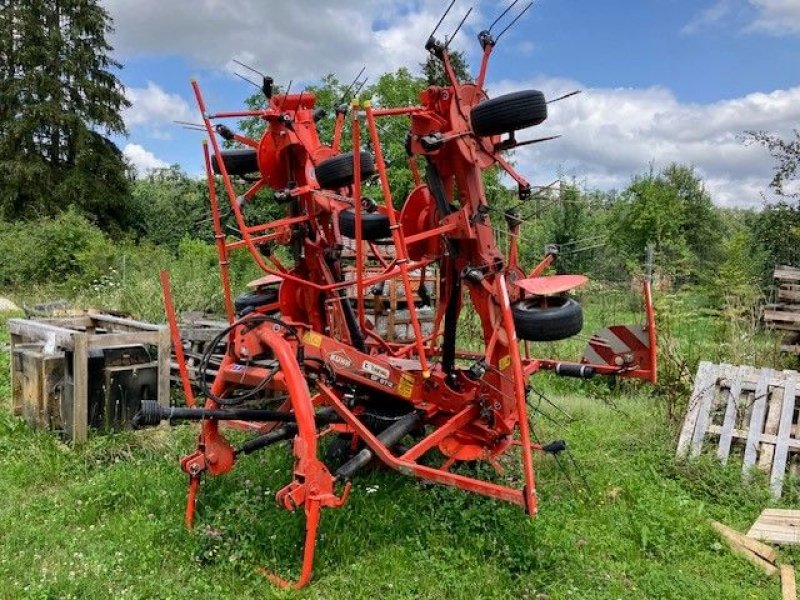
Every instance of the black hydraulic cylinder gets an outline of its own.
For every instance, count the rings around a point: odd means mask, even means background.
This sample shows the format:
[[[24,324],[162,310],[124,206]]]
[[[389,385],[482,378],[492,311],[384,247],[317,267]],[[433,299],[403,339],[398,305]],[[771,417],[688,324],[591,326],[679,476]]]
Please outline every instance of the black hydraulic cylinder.
[[[163,420],[171,421],[186,420],[190,421],[209,420],[237,420],[261,422],[281,422],[294,423],[296,419],[294,414],[290,412],[259,409],[234,408],[224,409],[189,408],[177,407],[165,407],[154,401],[142,401],[140,411],[134,416],[132,424],[135,429],[157,425]],[[326,423],[331,421],[335,413],[331,410],[326,409],[317,413],[317,421]]]
[[[412,430],[417,427],[423,415],[422,412],[415,411],[397,421],[378,435],[378,439],[384,446],[391,447]],[[361,468],[367,465],[373,459],[373,452],[368,448],[364,448],[350,460],[339,468],[336,472],[337,477],[345,480],[349,479]]]
[[[275,443],[289,439],[295,436],[297,432],[297,427],[293,424],[289,424],[272,431],[252,438],[243,443],[241,447],[236,450],[236,455],[244,455],[252,453],[267,447]]]
[[[557,363],[555,366],[554,370],[556,374],[560,376],[587,379],[592,378],[595,374],[595,368],[589,365]]]

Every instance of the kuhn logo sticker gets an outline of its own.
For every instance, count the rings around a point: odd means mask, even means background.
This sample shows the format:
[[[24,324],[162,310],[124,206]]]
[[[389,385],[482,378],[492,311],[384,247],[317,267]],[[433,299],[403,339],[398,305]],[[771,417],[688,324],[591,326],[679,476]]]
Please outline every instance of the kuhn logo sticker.
[[[379,365],[369,361],[363,361],[361,368],[363,371],[380,379],[388,380],[390,377],[390,371],[387,369]]]
[[[352,360],[342,351],[339,351],[328,354],[328,360],[336,366],[345,369],[349,369],[352,365]]]

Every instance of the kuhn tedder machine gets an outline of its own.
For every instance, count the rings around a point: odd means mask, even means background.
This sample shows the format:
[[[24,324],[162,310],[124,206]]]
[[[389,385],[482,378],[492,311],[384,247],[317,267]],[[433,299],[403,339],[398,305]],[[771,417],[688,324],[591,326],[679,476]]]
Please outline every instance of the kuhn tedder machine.
[[[228,473],[242,456],[283,440],[292,440],[295,463],[291,481],[277,493],[277,504],[291,511],[302,508],[306,518],[305,548],[297,588],[310,581],[321,509],[340,507],[347,501],[353,475],[374,459],[403,474],[517,504],[532,516],[538,511],[532,451],[559,452],[564,443],[532,444],[527,403],[527,378],[541,370],[583,379],[598,374],[654,380],[656,376],[655,330],[649,286],[645,282],[646,325],[611,326],[593,337],[582,359],[573,363],[533,357],[529,343],[565,339],[580,332],[583,322],[581,306],[566,293],[587,281],[584,276],[542,276],[558,255],[555,247],[528,273],[518,263],[517,238],[521,222],[511,212],[505,217],[510,239],[506,253],[498,246],[484,191],[482,172],[498,164],[517,184],[521,203],[532,197],[531,186],[502,155],[519,145],[514,132],[543,123],[549,108],[542,92],[529,89],[489,99],[484,88],[488,62],[497,41],[488,30],[479,34],[483,58],[475,81],[458,81],[446,46],[433,33],[425,47],[441,64],[451,85],[424,89],[418,106],[388,107],[363,103],[337,109],[332,143],[321,141],[315,125],[322,116],[312,93],[273,94],[271,79],[264,77],[263,90],[268,103],[263,110],[210,113],[197,82],[192,84],[211,146],[203,146],[229,326],[208,348],[202,369],[215,347],[225,347],[202,408],[197,407],[181,360],[188,407],[165,409],[147,402],[137,417],[139,426],[177,419],[202,421],[197,449],[180,462],[190,481],[185,521],[192,526],[200,476]],[[416,185],[396,210],[377,122],[387,118],[408,118],[407,156]],[[489,461],[511,452],[519,452],[524,484],[520,489],[454,472],[459,461]],[[228,278],[228,252],[244,247],[265,273],[258,292],[233,301]],[[286,208],[284,218],[254,226],[244,219],[248,203],[266,186]],[[458,329],[466,294],[482,329],[482,350],[465,350]],[[266,121],[266,132],[257,140],[236,134],[216,120],[253,117]],[[240,234],[234,241],[224,235],[216,184],[223,186]],[[235,449],[220,428],[222,422],[254,432],[254,436]],[[400,337],[386,323],[387,311],[401,312],[406,334]],[[378,203],[362,195],[363,182],[378,180],[382,197]],[[342,132],[351,125],[352,151],[341,152]],[[238,143],[240,149],[223,150],[219,138]],[[173,342],[181,348],[173,317]],[[323,453],[320,439],[333,436]],[[277,576],[270,577],[281,586],[291,585]],[[362,139],[374,154],[362,150]]]

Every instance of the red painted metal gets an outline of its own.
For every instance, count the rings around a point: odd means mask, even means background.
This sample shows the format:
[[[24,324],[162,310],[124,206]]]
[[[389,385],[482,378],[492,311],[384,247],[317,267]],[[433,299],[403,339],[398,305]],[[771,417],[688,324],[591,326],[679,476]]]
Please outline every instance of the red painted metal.
[[[180,376],[186,404],[192,408],[196,405],[195,397],[191,385],[179,328],[172,298],[169,273],[165,270],[161,270],[160,277],[166,315],[170,331],[171,341],[178,363]]]
[[[267,356],[281,367],[264,390],[288,395],[284,408],[294,415],[297,429],[292,446],[295,460],[292,480],[275,495],[278,504],[288,510],[303,510],[307,523],[300,575],[294,583],[265,572],[277,585],[301,587],[311,579],[321,508],[341,506],[347,499],[351,482],[338,481],[319,457],[319,439],[329,433],[351,436],[354,446],[361,440],[381,463],[402,473],[520,505],[530,515],[537,513],[536,484],[532,452],[543,447],[533,443],[527,408],[526,379],[541,369],[556,369],[557,361],[521,355],[511,304],[524,294],[560,294],[587,282],[584,276],[540,277],[557,256],[550,251],[527,277],[519,262],[519,224],[509,219],[510,244],[507,253],[498,246],[481,175],[487,168],[500,167],[526,191],[529,183],[499,154],[500,136],[479,137],[472,132],[471,109],[487,98],[484,83],[493,44],[486,44],[476,82],[458,82],[446,49],[437,53],[451,85],[424,89],[418,106],[373,108],[368,102],[337,111],[330,145],[319,139],[314,119],[315,95],[307,93],[271,97],[263,110],[208,113],[199,85],[191,82],[215,156],[222,156],[213,120],[248,116],[263,119],[267,128],[258,141],[236,134],[233,140],[257,150],[259,178],[235,184],[222,160],[218,160],[220,176],[213,175],[208,147],[204,150],[221,276],[232,327],[227,349],[204,406],[213,410],[237,391],[258,389],[271,370],[252,359]],[[279,284],[278,317],[268,317],[258,311],[233,322],[227,253],[245,249],[264,273],[257,285]],[[191,527],[201,475],[228,473],[239,458],[215,420],[203,420],[196,450],[182,459],[181,466],[190,478],[185,521]],[[409,161],[416,187],[396,210],[376,119],[397,117],[410,120]],[[420,414],[421,424],[412,447],[397,457],[361,417],[390,400]],[[372,286],[389,281],[402,291],[413,339],[401,343],[382,337],[367,308]],[[366,205],[362,204],[361,143],[368,136],[382,196],[377,211],[388,219],[392,256],[383,255],[383,246],[365,238]],[[458,460],[485,460],[499,469],[498,456],[518,451],[524,486],[490,482],[449,472]],[[597,373],[656,380],[655,327],[650,289],[645,287],[648,342],[627,365],[597,364]],[[337,190],[319,189],[315,167],[340,153],[347,113],[352,130],[353,182]],[[465,306],[462,288],[480,322],[483,350],[449,347],[446,334]],[[411,274],[424,281],[434,266],[440,275],[439,303],[430,329],[423,329]],[[267,187],[286,202],[286,216],[266,223],[248,224],[244,217],[245,206]],[[215,187],[220,179],[241,239],[225,239]],[[344,240],[338,224],[341,212],[353,208],[355,215],[354,240]],[[317,428],[315,412],[322,409],[336,413],[340,422]],[[419,462],[435,449],[447,457],[439,469]],[[288,247],[293,263],[284,265],[270,248],[279,245]],[[274,430],[276,423],[238,424],[261,432]],[[474,362],[471,370],[455,364],[455,358]],[[423,160],[427,176],[420,175]]]
[[[516,280],[513,284],[529,294],[540,296],[550,296],[560,294],[577,288],[588,283],[588,277],[581,275],[553,275],[555,276],[535,277]]]

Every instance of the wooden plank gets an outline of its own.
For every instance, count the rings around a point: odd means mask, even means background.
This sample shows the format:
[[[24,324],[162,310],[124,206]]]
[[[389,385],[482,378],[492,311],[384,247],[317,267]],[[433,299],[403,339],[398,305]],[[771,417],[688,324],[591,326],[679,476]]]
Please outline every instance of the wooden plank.
[[[710,413],[716,393],[718,378],[718,372],[729,372],[730,366],[724,364],[720,366],[713,365],[708,374],[704,386],[701,390],[695,390],[695,392],[700,394],[699,404],[694,432],[692,439],[691,456],[699,456],[701,452],[704,438],[709,424],[709,419]]]
[[[741,394],[743,378],[746,372],[751,370],[747,367],[739,367],[735,369],[735,373],[731,384],[729,390],[723,424],[721,429],[717,455],[723,464],[726,464],[730,451],[733,430],[735,426],[738,402]]]
[[[679,437],[676,454],[678,456],[685,456],[689,447],[689,444],[693,438],[698,413],[700,406],[700,396],[706,386],[715,365],[709,362],[704,361],[699,364],[691,397],[690,397],[682,429]]]
[[[746,476],[750,469],[755,463],[759,445],[759,439],[763,431],[767,400],[768,384],[770,378],[772,374],[771,370],[765,368],[761,370],[757,386],[748,429],[749,433],[746,443],[742,471]]]
[[[776,268],[773,275],[775,279],[786,281],[800,281],[800,270],[792,268]]]
[[[88,438],[88,335],[81,333],[74,333],[73,339],[74,345],[72,361],[73,397],[72,417],[73,415],[72,436],[73,442],[79,444],[84,443]]]
[[[113,329],[124,331],[158,331],[162,325],[144,322],[131,319],[126,319],[102,313],[92,312],[88,312],[89,316],[95,321],[108,324],[114,325]]]
[[[75,332],[68,329],[30,320],[20,319],[9,319],[8,324],[9,332],[30,341],[40,341],[68,350],[73,349],[73,336]]]
[[[37,319],[38,322],[69,329],[83,329],[92,326],[92,320],[88,315],[83,314],[79,315],[51,318]]]
[[[767,435],[776,435],[778,432],[784,393],[785,377],[781,374],[783,380],[779,386],[768,388],[768,398],[767,415],[763,433]],[[768,442],[761,442],[758,460],[758,467],[767,473],[771,473],[775,448],[775,444]]]
[[[10,378],[9,377],[12,406],[12,413],[17,416],[21,414],[22,409],[22,405],[18,391],[20,385],[16,373],[16,367],[17,359],[15,355],[15,347],[19,341],[19,336],[15,335],[10,336],[9,358]]]
[[[767,310],[764,310],[763,317],[764,321],[783,321],[795,323],[800,323],[800,313],[796,313],[787,311]]]
[[[780,566],[781,587],[782,595],[782,600],[797,600],[797,596],[795,574],[795,568],[791,565],[784,564]]]
[[[779,300],[787,300],[795,302],[800,301],[800,291],[795,290],[783,289],[779,289],[777,296]]]
[[[742,540],[748,539],[734,530],[716,521],[712,521],[712,526],[723,538],[727,543],[733,552],[744,558],[762,570],[766,575],[771,576],[776,574],[779,570],[773,564],[749,548]]]
[[[169,329],[163,325],[158,332],[158,380],[157,391],[159,404],[165,407],[169,407],[170,403],[170,369],[171,347],[171,341]]]
[[[747,535],[748,537],[778,544],[784,544],[795,545],[800,544],[800,511],[784,509],[765,509],[751,527]]]
[[[783,371],[786,377],[780,418],[770,483],[772,491],[774,497],[779,498],[782,493],[782,489],[789,449],[788,443],[790,438],[797,391],[796,387],[798,375],[797,371]]]
[[[757,438],[757,443],[761,443],[778,444],[778,435],[762,434]],[[749,437],[749,430],[736,429],[734,428],[732,432],[732,438],[746,441]],[[800,439],[790,437],[787,443],[788,448],[792,451],[800,450]],[[709,425],[707,432],[711,434],[721,435],[722,427],[717,425]]]
[[[89,334],[87,343],[89,348],[107,348],[117,346],[133,346],[142,344],[155,345],[159,345],[160,335],[159,331],[141,331],[137,332],[128,332],[97,334]]]
[[[717,521],[712,520],[711,525],[718,533],[727,539],[731,539],[736,543],[746,548],[768,562],[773,563],[777,560],[778,555],[775,549],[759,541],[749,537],[726,525]]]

